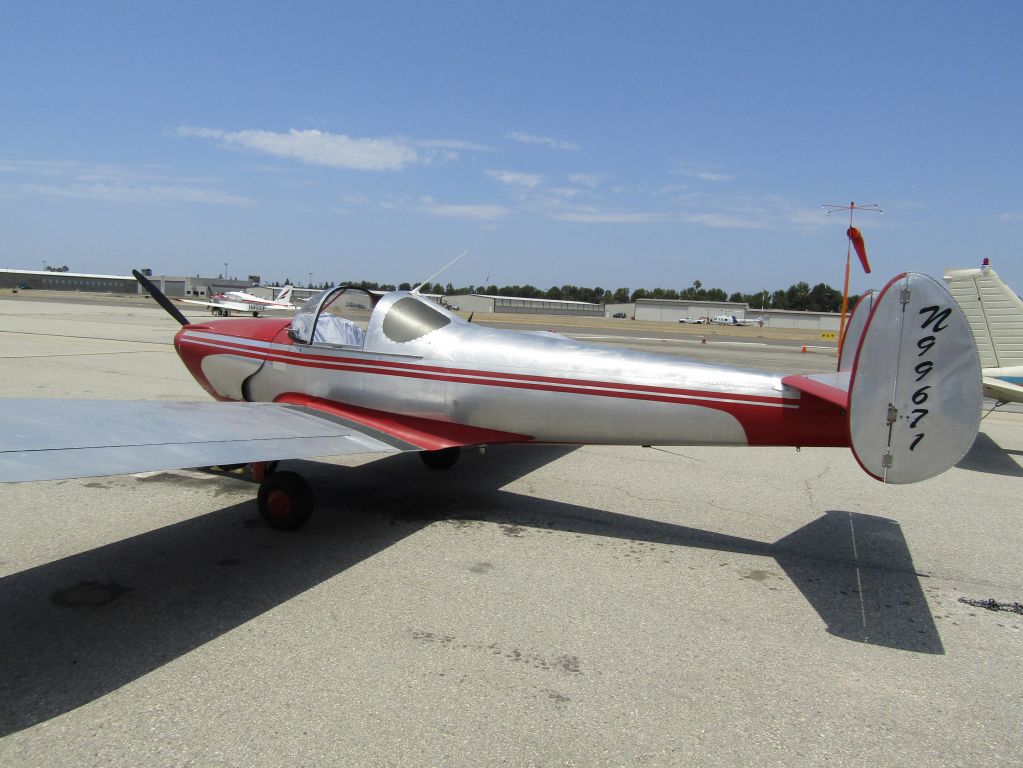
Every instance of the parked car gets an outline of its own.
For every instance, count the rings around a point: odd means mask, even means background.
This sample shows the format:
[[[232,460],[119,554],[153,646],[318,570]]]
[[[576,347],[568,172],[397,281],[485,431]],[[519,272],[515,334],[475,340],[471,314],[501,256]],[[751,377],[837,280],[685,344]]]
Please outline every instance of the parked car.
[[[627,318],[627,314],[624,312],[617,312],[612,315],[613,318],[618,319],[623,319]]]
[[[679,318],[679,323],[688,324],[706,324],[707,319],[703,317],[697,318],[687,317]]]

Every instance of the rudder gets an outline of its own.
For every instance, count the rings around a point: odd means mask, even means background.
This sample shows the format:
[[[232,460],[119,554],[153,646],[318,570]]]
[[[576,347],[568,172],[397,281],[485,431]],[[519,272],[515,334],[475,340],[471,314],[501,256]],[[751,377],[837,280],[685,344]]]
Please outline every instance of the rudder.
[[[942,284],[925,274],[905,273],[892,279],[873,299],[852,362],[848,415],[852,450],[861,467],[872,476],[887,483],[909,483],[933,477],[956,464],[971,447],[977,432],[982,404],[980,362],[967,318]]]

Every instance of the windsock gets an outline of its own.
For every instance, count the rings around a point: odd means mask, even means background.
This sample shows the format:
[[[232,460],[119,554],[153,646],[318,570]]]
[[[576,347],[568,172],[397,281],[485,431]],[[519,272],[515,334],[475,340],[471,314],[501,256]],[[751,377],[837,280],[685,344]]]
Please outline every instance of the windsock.
[[[861,232],[856,227],[848,227],[847,234],[861,262],[865,273],[869,274],[871,270],[867,257],[865,245]]]

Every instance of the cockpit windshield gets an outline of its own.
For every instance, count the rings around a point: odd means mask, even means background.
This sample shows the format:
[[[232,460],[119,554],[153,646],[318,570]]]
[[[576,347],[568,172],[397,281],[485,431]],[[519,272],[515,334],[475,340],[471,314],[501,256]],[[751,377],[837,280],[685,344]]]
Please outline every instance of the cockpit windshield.
[[[307,344],[323,344],[333,346],[362,346],[365,338],[365,327],[376,300],[370,293],[360,288],[340,287],[327,290],[310,298],[295,314],[290,329],[291,338],[297,342]]]
[[[385,336],[392,341],[398,343],[405,343],[419,338],[450,323],[450,318],[430,306],[429,303],[407,295],[397,301],[389,307],[383,321],[382,328]]]

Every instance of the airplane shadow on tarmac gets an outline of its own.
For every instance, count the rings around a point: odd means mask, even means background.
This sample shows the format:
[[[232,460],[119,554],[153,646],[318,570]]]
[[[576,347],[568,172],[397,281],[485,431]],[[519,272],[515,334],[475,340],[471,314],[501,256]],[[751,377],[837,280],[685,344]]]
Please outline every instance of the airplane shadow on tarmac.
[[[305,529],[288,535],[271,531],[260,522],[252,502],[238,504],[75,555],[0,579],[0,737],[43,722],[104,696],[350,568],[439,519],[470,519],[678,546],[774,557],[826,624],[829,633],[851,640],[915,652],[944,653],[900,527],[893,521],[856,513],[832,511],[775,543],[767,543],[502,491],[502,486],[571,452],[574,448],[535,446],[493,449],[485,461],[468,454],[458,468],[445,474],[426,471],[412,455],[389,457],[354,469],[313,462],[295,462],[316,488],[319,512]],[[155,482],[187,483],[180,475],[156,475]]]
[[[1005,476],[1023,477],[1023,469],[1013,457],[1021,452],[1003,448],[984,432],[978,432],[975,442],[967,454],[956,466],[961,469]]]

